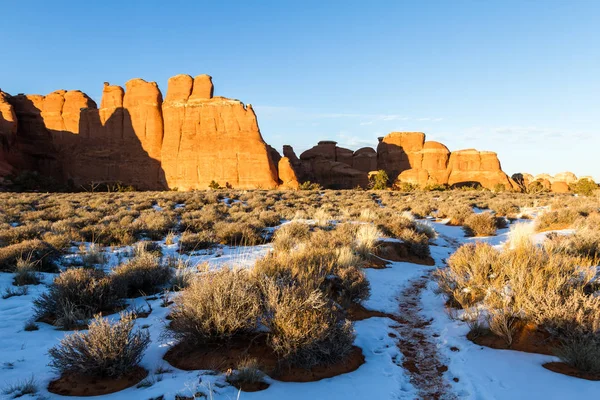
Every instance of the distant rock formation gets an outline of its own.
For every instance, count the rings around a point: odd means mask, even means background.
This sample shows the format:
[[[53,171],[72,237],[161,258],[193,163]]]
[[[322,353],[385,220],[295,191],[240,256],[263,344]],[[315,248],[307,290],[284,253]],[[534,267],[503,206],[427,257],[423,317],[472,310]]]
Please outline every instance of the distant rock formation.
[[[533,175],[526,173],[515,173],[512,177],[519,185],[522,189],[526,191],[530,190],[537,191],[541,189],[557,193],[566,193],[570,192],[570,185],[576,183],[582,179],[587,179],[594,183],[594,179],[590,176],[583,176],[578,178],[574,173],[566,171],[557,174],[553,176],[547,173],[539,174],[534,177]]]
[[[448,163],[448,186],[459,186],[472,183],[478,183],[482,186],[489,189],[495,189],[499,184],[503,186],[505,190],[518,189],[518,185],[513,181],[502,171],[501,166],[496,153],[488,151],[478,151],[474,149],[469,149],[452,152]]]

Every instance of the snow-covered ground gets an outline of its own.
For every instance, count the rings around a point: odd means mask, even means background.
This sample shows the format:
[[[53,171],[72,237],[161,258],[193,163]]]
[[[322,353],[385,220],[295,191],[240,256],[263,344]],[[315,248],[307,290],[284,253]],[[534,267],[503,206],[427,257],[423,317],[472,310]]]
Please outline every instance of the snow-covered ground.
[[[196,392],[209,393],[216,399],[337,399],[418,399],[418,392],[412,385],[407,371],[402,368],[402,355],[390,333],[398,333],[392,327],[397,323],[389,318],[377,317],[355,322],[356,345],[362,348],[366,362],[354,372],[312,383],[287,383],[270,380],[271,385],[267,390],[253,393],[241,393],[225,383],[224,375],[215,375],[209,371],[184,371],[174,368],[162,359],[171,344],[163,335],[169,309],[161,306],[162,299],[149,300],[140,298],[129,301],[132,306],[146,307],[146,300],[152,307],[152,313],[146,318],[138,318],[135,325],[149,330],[152,342],[140,364],[150,372],[148,379],[153,385],[143,388],[133,387],[114,394],[106,395],[102,399],[149,399],[164,396],[165,400],[174,399],[176,395],[192,396]],[[556,374],[543,368],[542,364],[556,358],[507,350],[493,350],[476,345],[466,339],[467,325],[460,321],[450,319],[444,310],[444,299],[434,293],[435,283],[430,282],[421,297],[422,316],[433,321],[429,329],[438,347],[438,352],[450,368],[444,375],[455,397],[473,399],[507,399],[528,398],[553,399],[586,398],[597,396],[600,384]],[[46,351],[68,333],[43,323],[38,323],[39,331],[24,332],[24,324],[33,318],[32,301],[45,290],[45,285],[29,286],[29,294],[0,300],[0,388],[34,377],[39,389],[36,395],[22,398],[42,398],[55,399],[63,397],[47,392],[46,387],[50,381],[57,378],[57,374],[48,367],[49,359]],[[366,308],[393,314],[398,312],[398,295],[406,287],[432,269],[444,266],[444,261],[459,244],[481,239],[499,247],[507,240],[509,229],[500,230],[497,236],[486,238],[465,238],[462,228],[430,222],[439,234],[430,249],[437,266],[431,267],[396,261],[385,269],[367,269],[365,272],[371,284],[371,297],[363,304]],[[205,262],[215,269],[228,264],[252,266],[255,260],[269,252],[270,245],[248,247],[222,247],[216,251],[197,253],[184,259],[191,268]],[[110,256],[107,268],[112,268],[131,252],[131,248],[117,248]],[[0,273],[0,292],[11,286],[13,274]],[[170,246],[163,244],[164,256],[177,256],[177,241]],[[53,278],[53,274],[44,274],[44,283],[49,284]],[[458,382],[451,381],[452,376],[458,378]],[[453,346],[460,351],[450,351]],[[118,318],[117,314],[106,318]]]

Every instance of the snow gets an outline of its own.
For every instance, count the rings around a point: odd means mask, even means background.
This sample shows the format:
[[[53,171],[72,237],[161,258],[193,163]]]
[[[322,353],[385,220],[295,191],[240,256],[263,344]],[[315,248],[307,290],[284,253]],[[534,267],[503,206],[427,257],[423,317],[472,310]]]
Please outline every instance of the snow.
[[[146,300],[154,311],[146,318],[138,318],[135,322],[138,327],[149,330],[152,341],[140,364],[151,372],[147,380],[154,383],[145,389],[133,387],[101,398],[114,400],[147,399],[163,396],[165,400],[175,399],[176,394],[190,396],[197,392],[210,393],[216,399],[256,399],[264,400],[325,398],[330,399],[414,399],[419,395],[410,382],[408,373],[401,366],[403,357],[390,334],[396,323],[389,318],[377,317],[355,322],[356,345],[362,348],[366,362],[356,371],[316,382],[304,383],[288,383],[267,379],[271,385],[266,391],[238,394],[236,389],[226,384],[224,376],[206,371],[181,371],[161,359],[172,344],[164,335],[169,308],[161,307],[162,298],[151,300],[139,298],[129,300],[129,306],[147,308]],[[444,299],[435,293],[436,283],[430,282],[421,295],[422,316],[432,320],[429,331],[440,335],[433,338],[441,356],[449,366],[444,378],[458,377],[459,382],[450,382],[455,397],[471,399],[507,399],[534,398],[555,399],[596,397],[600,383],[577,379],[550,372],[542,367],[543,362],[554,361],[556,357],[484,348],[465,339],[468,327],[464,322],[451,319],[445,311]],[[24,332],[24,324],[33,318],[32,301],[47,288],[43,285],[29,286],[29,294],[0,300],[0,385],[12,384],[34,376],[40,391],[31,398],[59,399],[63,397],[47,392],[46,387],[57,375],[48,365],[47,351],[68,333],[38,322],[39,331]],[[363,304],[366,308],[393,314],[398,312],[398,294],[413,281],[433,269],[444,267],[444,261],[459,244],[482,240],[500,248],[508,239],[509,229],[500,230],[497,236],[485,238],[465,238],[461,227],[448,226],[442,222],[428,222],[439,234],[430,249],[437,266],[432,267],[394,261],[387,269],[366,269],[365,273],[371,284],[371,297]],[[212,268],[220,268],[226,265],[238,265],[251,268],[255,261],[269,252],[270,245],[239,247],[221,246],[217,250],[199,251],[189,255],[179,255],[177,236],[171,245],[162,244],[164,256],[180,257],[190,268],[206,262]],[[109,254],[107,270],[132,255],[132,247],[112,248]],[[12,286],[13,273],[0,273],[0,292]],[[50,284],[54,274],[43,274],[44,284]],[[533,237],[538,242],[545,238],[545,233]],[[168,370],[157,375],[158,367]],[[0,399],[10,397],[0,392]],[[459,351],[450,351],[454,345]],[[117,314],[106,318],[115,319]]]

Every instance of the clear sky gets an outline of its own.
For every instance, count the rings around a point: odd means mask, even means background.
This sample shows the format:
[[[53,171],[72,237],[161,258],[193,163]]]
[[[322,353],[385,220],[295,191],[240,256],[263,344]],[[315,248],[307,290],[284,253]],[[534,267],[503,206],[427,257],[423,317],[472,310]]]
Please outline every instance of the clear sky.
[[[298,153],[327,138],[352,149],[378,143],[376,138],[392,131],[424,131],[428,139],[441,141],[452,150],[471,148],[497,151],[505,172],[557,173],[566,170],[600,179],[600,0],[489,0],[291,1],[109,0],[97,1],[45,0],[5,1],[0,8],[3,34],[0,50],[0,88],[8,92],[46,94],[57,89],[81,89],[99,102],[103,81],[122,85],[134,76],[157,82],[165,94],[168,77],[181,73],[212,75],[216,94],[236,98],[254,105],[264,139],[280,151],[283,144],[292,144]]]

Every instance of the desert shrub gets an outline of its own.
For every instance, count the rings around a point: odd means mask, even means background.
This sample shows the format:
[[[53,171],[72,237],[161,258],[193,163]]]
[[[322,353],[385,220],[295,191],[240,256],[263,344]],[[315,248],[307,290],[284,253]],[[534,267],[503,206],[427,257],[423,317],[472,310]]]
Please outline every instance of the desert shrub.
[[[34,306],[37,318],[49,318],[55,321],[55,325],[65,328],[76,326],[83,320],[90,318],[98,312],[113,310],[121,304],[121,299],[124,294],[125,290],[119,283],[114,281],[101,270],[82,268],[66,270],[56,277],[47,291],[34,300]]]
[[[411,213],[417,218],[424,218],[430,215],[433,210],[432,206],[427,202],[416,202],[412,204],[411,203],[410,209]]]
[[[485,213],[473,214],[466,218],[464,222],[463,228],[467,236],[495,236],[497,227],[497,221],[495,216],[488,212],[483,212]]]
[[[113,324],[99,316],[92,321],[87,332],[75,332],[63,338],[58,345],[49,350],[50,366],[61,374],[70,373],[93,376],[117,378],[129,372],[139,365],[145,350],[150,342],[150,336],[148,330],[134,329],[134,316],[129,313],[122,313],[119,320]]]
[[[147,237],[151,240],[162,240],[166,235],[174,226],[174,218],[166,211],[144,211],[140,215],[134,223],[134,228],[139,234]]]
[[[395,215],[389,218],[382,218],[379,222],[378,226],[382,233],[390,237],[397,237],[401,236],[406,229],[413,229],[415,226],[415,222],[410,218],[403,216]]]
[[[306,182],[302,182],[299,186],[299,190],[306,190],[311,191],[322,190],[322,186],[321,185],[317,183],[313,183],[309,181],[304,181]]]
[[[355,248],[358,254],[364,257],[366,257],[375,250],[376,247],[379,240],[383,235],[381,231],[374,225],[370,224],[361,224],[356,231],[355,236]]]
[[[564,229],[570,227],[582,214],[579,210],[572,208],[562,208],[562,209],[547,211],[539,215],[536,219],[536,229],[539,231],[558,229]]]
[[[586,373],[596,374],[600,374],[600,335],[596,334],[573,335],[573,334],[561,341],[561,346],[555,350],[556,355],[564,362]]]
[[[375,173],[369,176],[371,190],[372,189],[375,190],[383,190],[387,189],[389,178],[387,174],[384,170],[380,170]]]
[[[70,235],[63,233],[59,233],[47,232],[42,235],[43,242],[44,241],[50,245],[58,251],[63,253],[67,251],[71,246],[71,242],[72,240]]]
[[[586,196],[590,196],[594,194],[599,188],[597,184],[586,178],[582,178],[584,179],[580,179],[576,182],[569,184],[569,188],[573,193],[580,194]]]
[[[226,381],[237,388],[244,390],[246,385],[254,385],[258,383],[263,382],[266,375],[260,370],[260,366],[257,360],[253,358],[246,358],[241,360],[234,371],[228,371],[226,377]]]
[[[400,240],[408,246],[409,253],[419,258],[424,259],[430,256],[429,238],[426,234],[418,232],[412,229],[406,228],[401,231],[397,234],[396,238]]]
[[[310,234],[310,228],[307,224],[299,222],[290,222],[279,227],[275,232],[273,238],[273,248],[277,251],[283,251],[291,249],[297,243],[308,238]]]
[[[36,285],[41,282],[39,274],[37,270],[36,264],[27,259],[21,258],[17,260],[15,271],[15,276],[13,282],[16,286],[31,285],[29,284]]]
[[[449,224],[458,226],[463,225],[465,221],[469,216],[473,214],[473,211],[471,207],[465,204],[458,204],[451,202],[444,202],[438,207],[437,214],[437,218],[450,218]]]
[[[149,252],[143,252],[130,260],[114,269],[113,280],[126,289],[128,298],[140,295],[152,294],[157,292],[171,280],[173,272],[169,266],[161,264],[160,258]]]
[[[203,250],[211,248],[217,244],[217,239],[215,234],[211,231],[206,230],[198,233],[194,233],[184,232],[181,236],[179,242],[179,251],[184,253],[188,253],[199,250]]]
[[[462,245],[448,260],[448,268],[439,269],[434,272],[440,291],[445,294],[453,305],[458,305],[463,307],[470,306],[484,299],[485,297],[487,288],[494,285],[495,280],[503,280],[504,276],[497,273],[500,268],[500,253],[489,244],[481,243]]]
[[[136,257],[141,256],[148,253],[156,257],[162,257],[163,252],[160,243],[156,242],[143,240],[138,242],[134,244],[133,249],[133,256]]]
[[[342,359],[351,351],[354,338],[353,326],[349,321],[344,320],[336,306],[318,291],[311,291],[301,286],[284,286],[271,281],[265,284],[265,295],[269,317],[267,321],[269,329],[269,341],[270,345],[284,363],[303,368],[310,368],[317,365],[330,364]]]
[[[260,221],[261,225],[268,227],[273,227],[279,225],[281,222],[281,218],[279,214],[273,211],[262,211],[259,215],[258,220]]]
[[[331,298],[344,307],[347,307],[354,303],[359,303],[360,301],[368,299],[370,295],[370,284],[362,270],[354,266],[348,266],[348,267],[338,269],[336,276],[330,277],[330,285],[329,292]]]
[[[262,229],[251,224],[247,223],[232,223],[223,221],[215,223],[214,228],[217,239],[219,243],[235,246],[251,246],[259,244],[265,241],[261,234],[262,233]]]
[[[515,215],[519,213],[520,209],[516,204],[511,201],[507,200],[497,199],[499,200],[494,200],[489,202],[489,208],[494,211],[497,216],[511,216]]]
[[[108,259],[106,255],[102,250],[100,246],[92,243],[91,245],[87,247],[84,245],[80,246],[81,256],[81,260],[82,266],[89,268],[93,268],[105,265]]]
[[[37,239],[35,240],[29,240],[2,248],[0,248],[0,271],[6,271],[10,272],[15,270],[18,259],[26,259],[36,265],[39,272],[55,272],[57,269],[56,262],[60,256],[57,250],[47,243]]]
[[[263,312],[260,291],[246,270],[233,270],[224,268],[220,270],[208,272],[193,280],[175,301],[170,328],[174,337],[182,342],[191,343],[203,343],[230,339],[234,336],[248,333],[256,329]]]

